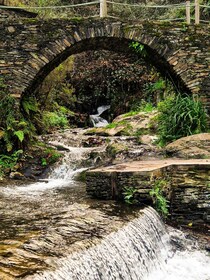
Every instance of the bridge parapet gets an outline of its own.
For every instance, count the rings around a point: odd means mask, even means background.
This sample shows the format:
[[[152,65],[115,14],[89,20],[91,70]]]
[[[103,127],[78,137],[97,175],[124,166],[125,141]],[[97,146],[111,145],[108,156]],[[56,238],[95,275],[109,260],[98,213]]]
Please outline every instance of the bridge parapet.
[[[152,3],[145,1],[142,3],[131,3],[126,0],[122,1],[112,0],[89,0],[89,2],[64,5],[48,6],[44,6],[42,5],[34,7],[28,6],[23,7],[28,11],[33,11],[36,13],[40,13],[42,17],[54,17],[57,15],[59,18],[65,16],[68,18],[77,16],[84,17],[84,13],[87,8],[88,13],[85,17],[98,16],[102,18],[107,17],[117,17],[122,19],[123,15],[128,20],[128,15],[130,10],[130,14],[129,18],[133,20],[136,19],[141,18],[149,20],[155,20],[180,21],[185,22],[188,24],[192,23],[191,19],[194,18],[194,23],[199,25],[200,21],[204,22],[208,22],[209,19],[208,12],[206,14],[206,10],[210,9],[210,6],[206,4],[199,4],[199,0],[194,0],[194,3],[188,0],[182,3],[170,4],[171,3],[165,4]],[[19,11],[22,10],[22,7],[16,6],[11,6],[12,1],[8,0],[0,0],[0,15],[6,11],[7,9]],[[205,14],[205,19],[200,19],[200,15]],[[206,16],[207,14],[208,20],[206,20]],[[78,10],[80,10],[78,15]]]

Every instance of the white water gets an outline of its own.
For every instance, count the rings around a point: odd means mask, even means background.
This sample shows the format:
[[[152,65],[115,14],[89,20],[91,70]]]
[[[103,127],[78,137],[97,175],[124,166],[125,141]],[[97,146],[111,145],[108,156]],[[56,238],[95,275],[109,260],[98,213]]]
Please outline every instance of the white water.
[[[58,188],[68,187],[72,186],[73,188],[75,184],[74,176],[88,168],[79,168],[75,167],[80,164],[84,160],[87,155],[89,149],[87,148],[70,147],[63,145],[61,146],[65,147],[69,152],[66,152],[61,164],[60,164],[54,169],[50,172],[48,179],[40,181],[35,183],[18,186],[14,187],[16,189],[8,187],[3,190],[8,195],[16,193],[21,193],[25,195],[37,195],[41,194],[47,190]],[[55,141],[51,141],[50,144],[57,145],[61,143]]]
[[[149,274],[150,270],[155,267],[158,269],[168,256],[167,246],[169,246],[169,237],[166,233],[166,230],[164,225],[159,218],[156,212],[151,208],[145,208],[139,218],[134,219],[118,231],[107,236],[100,244],[81,252],[70,255],[69,257],[60,259],[57,263],[58,268],[54,271],[49,271],[26,279],[32,279],[41,280],[45,279],[50,280],[58,280],[62,279],[69,280],[75,279],[82,280],[95,280],[102,279],[106,280],[117,279],[133,280],[138,279],[143,279],[144,276]]]
[[[197,251],[187,251],[187,250],[183,252],[176,252],[173,258],[169,258],[167,262],[153,272],[147,277],[142,280],[210,280],[210,262],[209,257],[206,253]]]
[[[141,213],[139,217],[129,222],[128,224],[117,231],[108,235],[99,244],[87,249],[60,259],[56,259],[56,266],[55,270],[50,270],[26,277],[26,279],[41,280],[72,280],[76,279],[81,280],[121,280],[210,280],[210,256],[205,252],[186,245],[185,249],[181,251],[172,247],[170,239],[174,229],[170,229],[170,235],[156,212],[150,208],[146,208]],[[65,155],[62,164],[54,169],[46,182],[38,182],[34,184],[18,186],[14,188],[5,188],[4,191],[8,195],[17,193],[18,195],[29,196],[43,194],[49,189],[68,188],[75,187],[74,174],[82,170],[76,170],[76,163],[84,158],[87,149],[67,147],[69,151]],[[180,240],[186,237],[180,235]]]
[[[58,260],[56,264],[57,268],[55,271],[47,271],[26,279],[45,280],[71,280],[75,279],[82,280],[86,279],[89,280],[154,280],[210,280],[210,263],[209,256],[203,252],[185,250],[181,252],[177,251],[174,255],[170,241],[170,237],[164,225],[157,214],[153,209],[148,207],[143,210],[139,218],[133,220],[116,232],[111,234],[104,238],[100,244],[81,252],[73,254],[68,257]]]
[[[109,109],[111,107],[108,105],[104,106],[101,106],[97,108],[97,114],[94,115],[90,115],[90,118],[95,128],[96,127],[105,127],[107,124],[108,126],[108,124],[107,120],[106,120],[99,116],[103,113],[103,112]]]

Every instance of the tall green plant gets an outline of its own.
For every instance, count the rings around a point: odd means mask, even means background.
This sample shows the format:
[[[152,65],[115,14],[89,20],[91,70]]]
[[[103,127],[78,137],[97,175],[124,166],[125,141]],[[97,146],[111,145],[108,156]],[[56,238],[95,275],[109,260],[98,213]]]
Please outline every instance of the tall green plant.
[[[13,153],[9,156],[9,155],[0,154],[0,177],[3,177],[5,173],[6,170],[13,170],[16,165],[18,160],[23,152],[22,150],[17,150],[17,151]]]
[[[125,187],[124,190],[123,194],[124,198],[124,201],[128,204],[136,204],[138,202],[136,198],[135,200],[135,195],[137,191],[138,190],[133,187]]]
[[[7,92],[7,88],[2,79],[0,81],[0,101],[1,99],[0,106],[0,146],[1,152],[7,153],[8,152],[10,153],[16,150],[23,149],[24,147],[29,141],[33,135],[34,129],[30,122],[26,120],[20,111],[19,107],[14,98]]]
[[[166,198],[163,193],[163,190],[167,183],[167,181],[165,180],[157,180],[154,185],[152,189],[149,193],[152,198],[154,204],[156,209],[163,217],[167,217],[169,213],[168,209],[169,207],[169,202]]]
[[[172,97],[167,97],[164,101],[159,103],[158,106],[159,115],[158,120],[158,125],[159,143],[162,145],[168,144],[167,143],[185,136],[191,135],[207,131],[207,116],[204,110],[200,101],[196,100],[190,96],[181,96],[181,94],[176,95],[178,96]]]

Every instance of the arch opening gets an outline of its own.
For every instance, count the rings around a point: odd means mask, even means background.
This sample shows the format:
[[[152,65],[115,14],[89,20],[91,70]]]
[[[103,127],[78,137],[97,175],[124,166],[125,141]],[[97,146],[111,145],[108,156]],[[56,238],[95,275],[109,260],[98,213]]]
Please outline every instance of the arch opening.
[[[105,37],[97,37],[95,38],[85,39],[78,42],[71,46],[66,48],[58,54],[50,61],[40,68],[38,72],[30,82],[29,86],[24,90],[23,95],[30,94],[35,91],[38,86],[42,83],[46,76],[69,57],[73,55],[92,50],[102,50],[113,51],[119,53],[131,54],[131,52],[135,52],[135,50],[131,48],[131,42],[137,42],[140,44],[144,45],[147,54],[144,58],[145,61],[155,67],[162,75],[166,77],[173,82],[176,88],[189,93],[190,92],[187,86],[180,76],[175,72],[173,68],[162,55],[160,55],[156,49],[154,49],[140,41],[130,40],[125,38]]]
[[[62,64],[66,60],[70,57],[76,55],[86,52],[90,51],[108,51],[112,53],[124,55],[126,57],[133,55],[133,57],[136,57],[137,63],[139,59],[141,64],[143,61],[146,70],[147,66],[151,68],[155,67],[160,74],[164,77],[168,78],[172,83],[176,89],[187,92],[188,90],[183,81],[176,74],[168,63],[157,51],[150,48],[150,47],[139,42],[144,48],[146,55],[144,56],[139,55],[131,45],[134,41],[122,38],[92,38],[81,41],[59,53],[59,54],[43,67],[39,71],[23,94],[22,98],[35,94],[36,95],[38,91],[40,85],[53,69]],[[97,96],[91,95],[93,102],[89,99],[84,100],[84,104],[89,104],[89,108],[83,109],[81,110],[77,108],[78,112],[86,115],[86,117],[83,124],[78,124],[83,126],[87,125],[90,114],[94,113],[94,109],[96,111],[97,107],[111,102],[112,101],[107,102],[109,98],[102,98],[101,102],[95,102]],[[128,100],[124,99],[124,104],[121,101],[119,96],[115,103],[118,103],[120,110],[112,109],[109,113],[108,120],[111,121],[118,115],[128,111],[133,107],[124,105],[128,102]],[[143,96],[136,96],[136,100],[135,98],[132,103],[136,103],[137,98],[141,99]],[[154,104],[154,100],[145,99],[150,102]]]

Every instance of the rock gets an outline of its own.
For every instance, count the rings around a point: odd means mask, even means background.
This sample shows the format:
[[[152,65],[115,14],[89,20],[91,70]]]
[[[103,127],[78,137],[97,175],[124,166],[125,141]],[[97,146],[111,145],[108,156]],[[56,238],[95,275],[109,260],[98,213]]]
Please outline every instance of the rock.
[[[19,172],[11,172],[9,176],[10,179],[15,179],[20,180],[24,178],[25,178],[23,174]]]
[[[113,120],[113,122],[106,127],[102,128],[96,128],[88,129],[86,132],[87,135],[92,135],[94,134],[104,136],[118,136],[129,135],[133,135],[154,134],[156,130],[156,126],[154,120],[157,115],[157,111],[153,111],[151,112],[140,112],[133,115],[125,114],[119,116]]]
[[[82,142],[82,145],[85,147],[96,147],[100,146],[104,144],[104,140],[99,137],[89,137],[89,138]]]
[[[205,249],[206,251],[210,253],[210,246],[206,246]]]
[[[151,135],[143,135],[140,137],[140,141],[142,144],[149,145],[153,145],[158,138],[157,136]]]
[[[167,145],[165,148],[166,153],[171,156],[176,156],[182,158],[210,158],[210,133],[200,133],[202,134],[197,134],[181,138]]]

